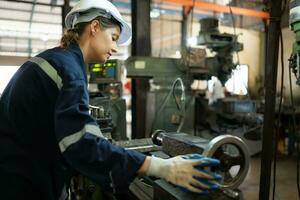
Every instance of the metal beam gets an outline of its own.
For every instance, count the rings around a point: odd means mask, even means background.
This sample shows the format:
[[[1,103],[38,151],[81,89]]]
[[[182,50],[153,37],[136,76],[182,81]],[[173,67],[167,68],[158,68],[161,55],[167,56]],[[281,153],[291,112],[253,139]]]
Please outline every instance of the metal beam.
[[[10,0],[2,0],[0,1],[15,2],[20,3],[33,4],[33,2],[31,1],[17,0],[12,0],[14,1]],[[61,7],[61,5],[56,5],[54,4],[35,2],[36,5],[50,6],[55,7]]]
[[[132,0],[132,30],[133,30],[131,50],[133,56],[151,56],[151,52],[150,21],[150,10],[151,0]],[[149,89],[149,80],[145,78],[136,78],[132,77],[132,138],[142,138],[146,137],[146,100],[147,92]]]
[[[24,12],[28,13],[32,11],[30,10],[19,9],[13,8],[8,8],[0,7],[0,13],[2,9],[3,10],[15,12]],[[38,11],[34,11],[34,14],[41,14],[52,15],[59,16],[62,14],[58,13],[48,12]]]
[[[276,87],[277,79],[278,57],[279,46],[280,26],[281,10],[282,0],[277,0],[270,3],[270,15],[271,15],[269,24],[267,47],[266,45],[267,52],[265,70],[265,106],[264,115],[263,136],[262,147],[261,166],[260,181],[259,200],[269,200],[270,184],[272,167],[271,167],[274,154],[274,138],[275,130],[275,109]]]
[[[151,54],[151,47],[150,26],[151,28],[150,21],[150,7],[151,3],[150,0],[132,0],[132,33],[133,31],[132,38],[132,55],[135,56],[150,56]]]
[[[188,29],[187,31],[188,27],[188,16],[190,12],[190,9],[188,9],[192,7],[188,7],[184,6],[182,10],[182,14],[181,29],[181,52],[182,52],[186,49],[187,43],[186,44]]]
[[[33,13],[36,5],[36,0],[34,0],[32,3],[32,9],[30,15],[29,24],[28,33],[30,36],[31,32],[31,29],[33,17]],[[32,52],[32,48],[31,43],[32,45],[32,40],[30,37],[28,40],[28,57],[30,57]]]
[[[62,32],[64,31],[65,25],[65,18],[68,13],[71,9],[70,5],[70,1],[68,0],[64,0],[64,5],[62,7],[62,15],[61,13],[62,19]]]
[[[29,20],[21,19],[12,19],[4,18],[0,18],[0,20],[10,21],[14,22],[12,21],[21,22],[25,22],[29,23]],[[48,24],[55,25],[59,25],[60,27],[61,23],[49,22],[43,21],[39,21],[33,20],[30,22],[35,23]]]
[[[178,5],[182,6],[193,7],[193,4],[197,9],[202,10],[215,12],[230,13],[230,7],[231,9],[233,14],[240,15],[263,18],[269,18],[269,13],[267,12],[244,8],[231,6],[226,6],[214,3],[211,3],[198,0],[194,2],[194,0],[153,0],[154,3],[165,3]]]

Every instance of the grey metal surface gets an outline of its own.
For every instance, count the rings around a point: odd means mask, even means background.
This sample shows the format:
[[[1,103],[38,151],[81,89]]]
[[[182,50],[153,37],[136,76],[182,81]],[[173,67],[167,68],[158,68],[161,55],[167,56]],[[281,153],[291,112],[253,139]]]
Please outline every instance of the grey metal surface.
[[[155,181],[154,190],[154,200],[230,200],[234,199],[228,196],[229,195],[224,194],[222,190],[218,190],[214,192],[212,192],[208,195],[201,195],[185,191],[173,185],[168,183],[165,181],[161,179]],[[236,199],[240,199],[238,196]]]
[[[212,191],[207,195],[201,195],[184,190],[174,185],[169,183],[162,179],[154,179],[147,177],[141,177],[135,179],[132,183],[129,188],[130,190],[137,199],[144,200],[242,200],[242,195],[240,191],[236,190],[225,189],[221,189],[216,191]]]
[[[142,139],[134,139],[130,140],[114,141],[113,144],[120,146],[128,150],[133,150],[138,151],[143,153],[147,153],[153,151],[159,151],[163,148],[152,143],[152,141],[151,138],[144,138]]]
[[[130,184],[129,189],[137,198],[137,199],[144,200],[153,200],[153,187],[152,183],[150,184],[146,182],[143,178],[137,178]]]

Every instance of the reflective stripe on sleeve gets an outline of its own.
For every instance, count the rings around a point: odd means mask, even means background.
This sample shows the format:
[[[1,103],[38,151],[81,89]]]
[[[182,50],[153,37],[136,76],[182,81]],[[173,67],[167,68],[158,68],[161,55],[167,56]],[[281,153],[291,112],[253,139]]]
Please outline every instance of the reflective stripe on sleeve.
[[[62,87],[62,80],[60,76],[58,74],[55,68],[51,65],[44,59],[40,57],[33,57],[29,59],[29,61],[35,63],[48,75],[51,80],[55,82],[58,88],[61,89]]]
[[[71,145],[79,141],[83,135],[87,132],[98,137],[104,138],[104,137],[101,132],[99,127],[97,125],[87,124],[86,124],[83,129],[71,135],[67,136],[60,141],[59,144],[60,149],[62,153]]]

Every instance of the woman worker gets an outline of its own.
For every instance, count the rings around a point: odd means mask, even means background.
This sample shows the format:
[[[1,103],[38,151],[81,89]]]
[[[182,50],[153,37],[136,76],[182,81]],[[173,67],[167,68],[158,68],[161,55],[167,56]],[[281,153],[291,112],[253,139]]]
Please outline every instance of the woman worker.
[[[80,0],[65,18],[67,30],[61,40],[60,46],[43,52],[24,63],[12,78],[0,99],[0,199],[11,200],[28,199],[33,200],[37,199],[48,200],[66,199],[72,169],[77,171],[100,184],[105,190],[122,191],[136,176],[145,174],[163,179],[194,192],[207,192],[210,186],[194,178],[199,177],[210,179],[215,178],[207,173],[198,170],[193,167],[202,163],[216,162],[207,158],[190,160],[180,156],[168,159],[150,157],[134,151],[128,151],[113,145],[103,137],[98,126],[89,113],[89,95],[87,87],[87,76],[85,68],[87,63],[96,62],[104,63],[113,54],[117,52],[117,44],[123,44],[131,38],[131,29],[124,20],[115,6],[107,0]]]

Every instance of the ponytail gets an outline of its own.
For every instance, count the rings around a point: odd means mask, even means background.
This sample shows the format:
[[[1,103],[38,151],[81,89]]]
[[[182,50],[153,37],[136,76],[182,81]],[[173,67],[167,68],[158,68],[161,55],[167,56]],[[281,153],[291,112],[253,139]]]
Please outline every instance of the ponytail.
[[[75,28],[71,29],[69,29],[65,30],[63,35],[60,41],[60,47],[63,48],[67,48],[70,44],[70,43],[74,42],[78,43],[81,35],[83,34],[85,28],[88,23],[86,22],[82,23],[80,23],[75,26]]]

